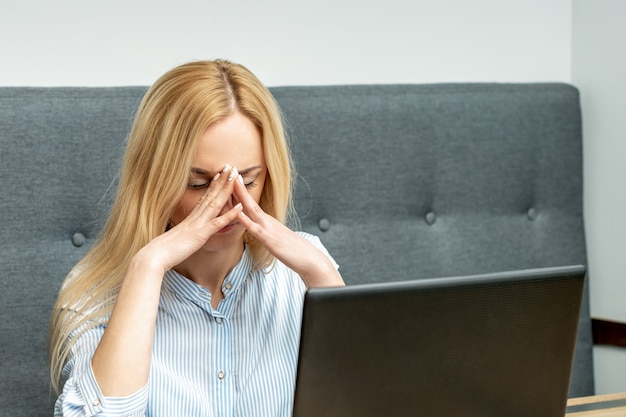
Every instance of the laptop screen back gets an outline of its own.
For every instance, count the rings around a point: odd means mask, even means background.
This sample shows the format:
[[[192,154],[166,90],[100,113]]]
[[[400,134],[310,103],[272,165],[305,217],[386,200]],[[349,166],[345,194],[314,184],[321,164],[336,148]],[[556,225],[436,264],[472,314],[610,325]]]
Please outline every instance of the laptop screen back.
[[[293,417],[447,416],[506,416],[563,417],[565,410],[576,337],[585,270],[582,266],[517,271],[468,277],[445,278],[308,290],[305,299]]]

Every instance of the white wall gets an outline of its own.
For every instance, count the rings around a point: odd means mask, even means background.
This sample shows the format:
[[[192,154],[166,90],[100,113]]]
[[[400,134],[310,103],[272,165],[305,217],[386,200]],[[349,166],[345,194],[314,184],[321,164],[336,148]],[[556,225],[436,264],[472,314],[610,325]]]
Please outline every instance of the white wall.
[[[571,0],[411,0],[362,0],[318,0],[305,2],[282,0],[253,0],[211,1],[202,0],[152,1],[19,0],[0,8],[0,85],[147,85],[168,69],[187,60],[222,57],[248,65],[267,85],[463,81],[566,81],[570,79],[570,40]]]
[[[583,114],[585,188],[585,211],[588,255],[592,278],[591,297],[591,316],[626,322],[626,193],[626,116],[626,2],[622,0],[573,0],[572,80],[580,89]],[[596,370],[596,390],[599,394],[626,390],[626,349],[596,346],[594,350],[594,363]]]
[[[81,86],[148,85],[169,68],[189,60],[221,57],[247,64],[267,85],[485,81],[570,81],[581,88],[585,139],[585,201],[593,316],[626,320],[626,304],[622,300],[626,285],[623,281],[626,229],[625,164],[619,164],[626,151],[624,110],[626,62],[625,2],[621,0],[362,0],[318,0],[305,3],[286,0],[238,0],[214,2],[204,0],[150,1],[21,0],[0,7],[0,85],[5,86]],[[597,392],[626,391],[626,353],[615,349],[595,348]]]

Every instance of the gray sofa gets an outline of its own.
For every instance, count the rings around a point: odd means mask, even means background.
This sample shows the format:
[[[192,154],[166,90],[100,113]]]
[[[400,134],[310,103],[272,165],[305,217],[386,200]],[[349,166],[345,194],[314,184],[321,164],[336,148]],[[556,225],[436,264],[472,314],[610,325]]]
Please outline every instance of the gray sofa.
[[[566,84],[454,84],[285,87],[272,89],[285,115],[299,176],[294,200],[303,230],[319,235],[338,262],[347,284],[456,275],[586,263],[582,200],[582,153],[580,105],[577,89]],[[72,265],[84,255],[98,233],[114,193],[116,174],[125,138],[145,87],[103,88],[0,88],[0,209],[4,223],[0,231],[1,290],[0,295],[0,414],[8,416],[48,416],[54,399],[49,389],[46,348],[48,318],[59,284]],[[588,291],[585,292],[570,397],[594,393]]]

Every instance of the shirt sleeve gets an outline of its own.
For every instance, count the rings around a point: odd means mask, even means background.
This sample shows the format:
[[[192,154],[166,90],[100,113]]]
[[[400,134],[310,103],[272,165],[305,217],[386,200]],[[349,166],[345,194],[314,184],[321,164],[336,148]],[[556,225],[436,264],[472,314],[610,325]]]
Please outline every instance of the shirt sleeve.
[[[63,390],[55,404],[54,417],[88,417],[92,416],[113,417],[144,417],[148,398],[148,385],[128,397],[105,397],[102,393],[93,373],[91,365],[91,359],[95,350],[104,331],[105,325],[99,325],[82,333],[72,348],[68,362],[64,366],[63,375],[66,379]]]

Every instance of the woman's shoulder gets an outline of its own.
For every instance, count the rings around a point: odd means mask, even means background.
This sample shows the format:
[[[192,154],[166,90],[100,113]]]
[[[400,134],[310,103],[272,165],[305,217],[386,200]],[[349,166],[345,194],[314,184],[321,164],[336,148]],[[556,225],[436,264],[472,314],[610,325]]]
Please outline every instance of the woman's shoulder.
[[[302,237],[311,243],[315,245],[323,246],[319,237],[310,233],[302,231],[295,231],[296,234]]]
[[[320,250],[332,263],[338,270],[339,266],[319,237],[315,235],[306,232],[300,231],[294,232],[301,236],[308,241],[314,246]]]
[[[302,231],[295,231],[296,234],[302,237],[309,242],[314,246],[326,253],[327,253],[325,246],[322,241],[318,236]]]

